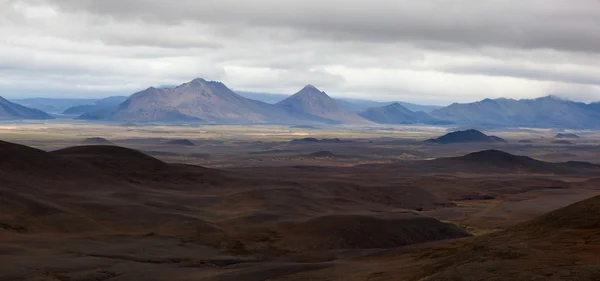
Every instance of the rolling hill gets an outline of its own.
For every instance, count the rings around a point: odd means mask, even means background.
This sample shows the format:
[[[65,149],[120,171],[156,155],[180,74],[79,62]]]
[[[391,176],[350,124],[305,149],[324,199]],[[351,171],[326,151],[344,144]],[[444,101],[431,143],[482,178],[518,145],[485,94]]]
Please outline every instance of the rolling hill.
[[[1,97],[0,98],[0,120],[17,120],[22,119],[39,120],[43,120],[54,119],[54,117],[50,115],[45,112],[40,110],[27,107],[11,102]]]

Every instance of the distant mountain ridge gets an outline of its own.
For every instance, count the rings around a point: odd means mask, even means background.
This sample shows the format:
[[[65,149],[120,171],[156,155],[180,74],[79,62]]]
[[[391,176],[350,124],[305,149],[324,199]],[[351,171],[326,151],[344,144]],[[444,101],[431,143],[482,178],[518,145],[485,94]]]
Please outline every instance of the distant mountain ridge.
[[[74,107],[85,106],[90,106],[94,105],[99,106],[115,106],[121,103],[128,98],[125,96],[110,96],[112,97],[100,98],[60,98],[34,98],[16,99],[12,99],[11,102],[19,104],[28,107],[52,113],[62,113]]]
[[[422,111],[414,112],[410,110],[398,103],[393,103],[389,105],[378,107],[370,108],[365,111],[360,113],[360,116],[379,124],[438,124],[436,125],[444,124],[448,124],[449,122],[438,120],[432,117],[428,114]]]
[[[63,114],[68,115],[98,114],[102,114],[102,112],[108,112],[115,109],[117,106],[127,100],[128,97],[124,96],[111,96],[103,99],[95,100],[91,104],[87,104],[77,105],[69,108],[64,111]]]
[[[591,128],[600,128],[600,111],[596,109],[596,105],[582,103],[566,100],[552,96],[542,97],[543,98],[518,100],[510,99],[485,99],[479,102],[463,104],[455,103],[447,107],[433,111],[431,115],[438,119],[450,121],[459,124],[486,125],[509,127],[525,126],[530,127],[555,128],[572,128],[576,129]]]
[[[54,119],[54,117],[43,111],[36,109],[27,107],[11,102],[7,100],[0,96],[0,120],[16,120],[20,119],[39,120],[45,120]]]
[[[443,108],[443,106],[428,105],[424,105],[398,101],[389,101],[383,102],[363,99],[343,98],[332,98],[342,107],[348,111],[359,113],[373,107],[378,107],[398,103],[403,106],[412,111],[422,111],[427,113],[437,109]],[[243,91],[234,91],[237,93],[247,98],[257,100],[271,104],[275,104],[289,97],[289,95],[277,93],[263,93]]]

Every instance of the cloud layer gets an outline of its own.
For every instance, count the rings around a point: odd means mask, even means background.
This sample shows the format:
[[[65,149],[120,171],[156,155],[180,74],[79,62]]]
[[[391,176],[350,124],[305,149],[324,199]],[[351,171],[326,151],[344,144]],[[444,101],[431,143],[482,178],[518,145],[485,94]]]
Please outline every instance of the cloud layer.
[[[334,96],[338,96],[444,104],[455,101],[471,101],[488,97],[528,98],[554,94],[581,101],[600,101],[600,2],[593,0],[564,1],[560,0],[489,0],[432,0],[428,1],[394,0],[347,1],[335,0],[257,0],[253,1],[227,0],[182,1],[142,0],[0,0],[0,94],[13,97],[42,94],[60,96],[98,96],[117,93],[125,94],[154,85],[178,84],[196,77],[222,81],[234,89],[255,91],[291,93],[308,83],[316,85]]]

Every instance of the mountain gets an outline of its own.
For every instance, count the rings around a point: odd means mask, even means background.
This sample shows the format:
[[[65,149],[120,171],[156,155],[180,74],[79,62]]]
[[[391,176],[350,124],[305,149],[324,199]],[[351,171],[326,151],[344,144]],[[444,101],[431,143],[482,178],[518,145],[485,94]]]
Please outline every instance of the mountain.
[[[122,103],[126,101],[129,98],[126,96],[111,96],[96,101],[94,104],[100,106],[117,106]]]
[[[395,103],[397,103],[412,111],[422,111],[427,113],[443,107],[441,106],[427,105],[423,105],[397,101],[382,102],[369,100],[344,98],[334,98],[341,107],[348,111],[359,113],[373,107],[377,107],[389,105]],[[262,93],[242,91],[234,91],[237,93],[247,98],[256,100],[271,104],[275,104],[290,96],[289,95],[272,93]]]
[[[290,113],[299,114],[305,114],[327,120],[331,123],[354,124],[366,124],[370,122],[356,114],[343,109],[333,98],[329,97],[326,93],[319,90],[315,87],[311,85],[307,85],[297,93],[276,104],[280,108],[284,109]]]
[[[492,126],[519,126],[549,128],[600,128],[600,111],[596,111],[592,106],[582,103],[570,101],[551,96],[541,98],[517,100],[511,99],[486,99],[475,103],[461,104],[456,103],[444,108],[433,111],[431,114],[434,118],[450,121],[460,124],[491,125]]]
[[[96,100],[91,104],[77,105],[69,108],[64,111],[63,114],[68,115],[75,115],[92,114],[96,115],[116,109],[116,105],[117,106],[127,100],[127,96],[114,96]]]
[[[40,110],[27,107],[11,102],[1,97],[0,98],[0,120],[16,120],[20,119],[43,120],[53,119],[55,118],[45,112]]]
[[[101,108],[106,108],[101,106],[95,105],[77,105],[79,106],[74,106],[69,108],[63,112],[63,114],[68,115],[80,115],[93,111],[95,111]]]
[[[477,130],[469,130],[452,132],[440,137],[435,139],[430,139],[426,142],[442,144],[463,143],[507,143],[504,139],[494,136],[489,136]]]
[[[324,119],[300,113],[294,114],[273,105],[245,98],[232,91],[222,83],[214,81],[208,81],[199,78],[174,88],[156,88],[152,87],[134,94],[114,109],[101,112],[92,112],[82,115],[79,119],[108,120],[138,122],[169,122],[188,121],[218,123],[235,123],[239,124],[256,123],[269,123],[290,124],[324,122]]]
[[[599,112],[600,112],[600,102],[593,102],[595,103],[590,103],[588,106],[588,108],[594,111]]]
[[[13,99],[10,101],[27,107],[28,107],[40,110],[47,112],[56,113],[61,113],[70,108],[76,106],[93,104],[99,100],[97,99],[91,99],[69,98],[28,98],[24,99]]]
[[[395,103],[384,106],[370,108],[358,115],[376,123],[383,124],[447,124],[448,122],[437,120],[426,113],[421,111],[417,112],[414,112],[410,110],[398,103]]]
[[[381,102],[369,100],[357,99],[336,99],[340,105],[349,111],[356,112],[362,112],[370,108],[375,107],[380,107],[385,106],[396,103],[401,105],[407,109],[415,112],[422,111],[427,113],[436,110],[444,107],[440,106],[428,105],[423,105],[404,102],[399,101]]]

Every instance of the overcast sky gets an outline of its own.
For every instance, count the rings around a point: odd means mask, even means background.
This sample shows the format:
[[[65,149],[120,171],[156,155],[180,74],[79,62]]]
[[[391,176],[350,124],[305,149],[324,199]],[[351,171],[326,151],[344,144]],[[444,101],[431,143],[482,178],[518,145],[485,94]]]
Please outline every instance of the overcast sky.
[[[235,90],[292,94],[307,84],[313,84],[333,96],[406,101],[433,104],[473,101],[489,97],[530,98],[553,94],[579,101],[600,101],[600,0],[590,0],[284,0],[0,0],[0,95],[13,98],[29,96],[57,96],[97,97],[115,94],[129,94],[151,86],[180,84],[197,77],[221,81]]]

